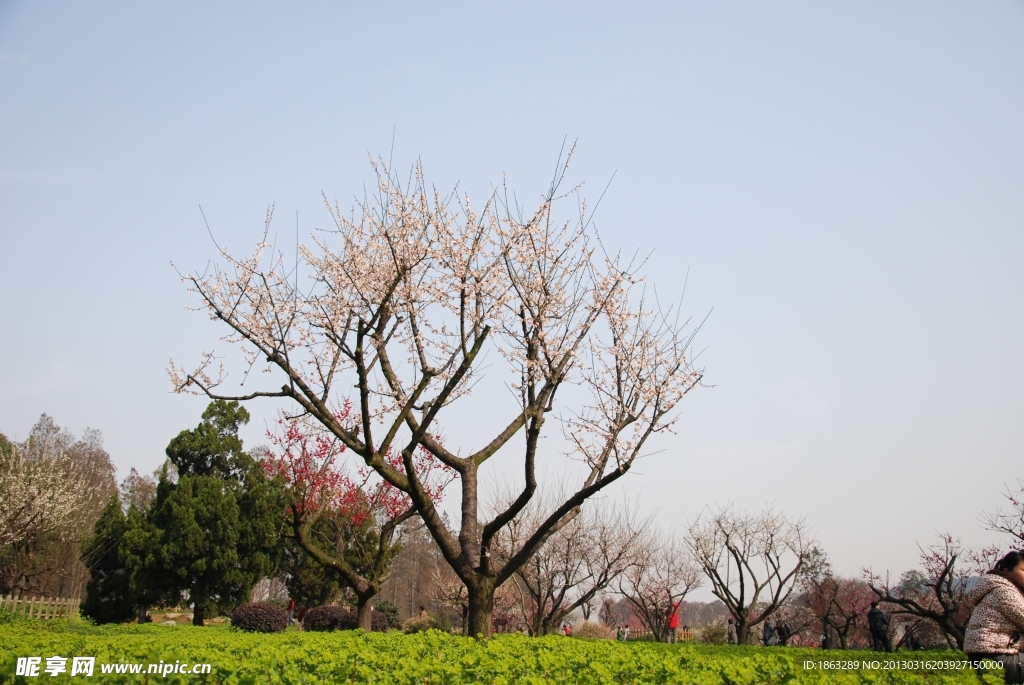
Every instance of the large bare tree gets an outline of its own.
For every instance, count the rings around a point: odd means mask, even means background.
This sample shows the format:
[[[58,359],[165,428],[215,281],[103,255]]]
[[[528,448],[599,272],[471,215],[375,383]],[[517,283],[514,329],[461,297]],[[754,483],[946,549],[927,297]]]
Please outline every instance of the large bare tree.
[[[741,645],[747,642],[751,628],[765,621],[784,604],[792,592],[802,570],[809,559],[817,556],[815,544],[803,520],[789,518],[770,508],[755,514],[742,513],[729,506],[701,515],[690,525],[686,543],[694,558],[711,582],[713,594],[725,604],[736,623],[738,639]]]
[[[255,390],[223,390],[224,371],[211,351],[191,372],[171,364],[174,387],[230,399],[287,398],[337,437],[359,459],[408,496],[451,567],[467,587],[469,633],[491,635],[494,591],[534,555],[549,537],[578,515],[582,503],[626,474],[650,437],[672,426],[677,404],[703,375],[690,364],[688,335],[672,310],[654,310],[638,290],[636,269],[601,250],[583,201],[576,203],[572,219],[559,220],[556,210],[562,199],[577,199],[579,188],[559,191],[568,163],[563,163],[535,209],[524,209],[508,191],[496,192],[479,211],[454,194],[445,196],[428,186],[418,165],[405,184],[381,162],[375,162],[376,193],[359,201],[350,214],[329,205],[337,227],[301,251],[307,278],[269,243],[270,211],[263,239],[249,257],[235,257],[221,249],[221,261],[211,271],[183,276],[207,313],[227,329],[224,340],[238,349],[249,369],[268,370],[277,380]],[[495,536],[527,506],[537,491],[538,462],[554,455],[540,441],[560,390],[570,384],[589,392],[589,398],[564,409],[562,428],[582,469],[568,496],[548,513],[514,553],[499,562],[490,554]],[[486,366],[481,362],[487,350],[506,363],[516,403],[490,440],[458,452],[437,437],[460,419],[458,400],[471,395]],[[509,506],[492,517],[480,516],[480,470],[501,450],[518,452],[523,488]],[[450,526],[416,474],[413,457],[420,446],[456,472],[460,489],[457,529]],[[338,409],[354,390],[352,419],[339,421]],[[385,459],[390,449],[401,453],[404,463],[396,468]],[[495,413],[503,406],[492,393],[475,401],[492,400]]]

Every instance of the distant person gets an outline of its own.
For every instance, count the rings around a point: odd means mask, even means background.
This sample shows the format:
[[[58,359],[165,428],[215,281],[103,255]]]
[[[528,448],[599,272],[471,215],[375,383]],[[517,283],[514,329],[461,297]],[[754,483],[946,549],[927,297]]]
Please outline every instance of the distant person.
[[[832,649],[832,642],[830,637],[827,631],[821,634],[820,643],[820,649],[825,650]]]
[[[426,609],[424,605],[420,605],[419,610],[419,616],[417,616],[421,619],[425,619],[429,617]]]
[[[772,621],[768,621],[764,624],[762,637],[764,646],[774,646],[778,644],[778,637],[775,625]]]
[[[1003,557],[992,570],[981,577],[967,595],[967,600],[976,604],[965,631],[964,650],[972,661],[987,659],[1003,662],[1005,683],[1024,683],[1024,663],[1021,652],[1024,647],[1024,572],[1024,552],[1014,551]]]
[[[666,611],[667,615],[667,626],[668,630],[667,635],[667,642],[670,644],[678,642],[679,612],[679,602],[675,603],[672,603]]]
[[[878,602],[872,602],[871,607],[867,615],[869,627],[872,638],[872,648],[876,651],[892,652],[888,631],[890,619],[878,606]]]
[[[628,624],[624,624],[624,640],[628,641],[630,636],[630,628]]]
[[[734,620],[730,618],[727,624],[727,642],[730,644],[738,644],[738,637],[737,628]]]
[[[296,622],[294,618],[296,609],[296,604],[294,599],[290,599],[288,605],[287,610],[289,626],[290,625]]]
[[[777,644],[781,646],[788,646],[788,641],[792,636],[792,631],[788,623],[783,621],[781,621],[776,624]]]
[[[624,627],[620,624],[617,628],[616,635],[616,639],[619,641],[624,641]]]

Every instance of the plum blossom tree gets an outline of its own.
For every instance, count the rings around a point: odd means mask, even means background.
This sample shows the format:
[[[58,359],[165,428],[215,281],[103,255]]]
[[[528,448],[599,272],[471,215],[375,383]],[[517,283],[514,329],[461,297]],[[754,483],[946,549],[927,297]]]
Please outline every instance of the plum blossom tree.
[[[973,608],[968,598],[969,579],[978,573],[983,573],[992,567],[984,554],[973,554],[947,532],[939,536],[939,541],[931,546],[920,548],[920,559],[923,571],[905,573],[898,584],[893,584],[866,568],[864,572],[865,579],[878,601],[885,604],[887,609],[896,616],[905,616],[923,619],[938,627],[950,648],[962,649],[966,626]]]
[[[408,496],[364,464],[355,469],[355,476],[349,475],[338,458],[347,447],[333,435],[307,421],[293,419],[282,422],[282,435],[269,434],[274,448],[263,453],[263,465],[269,474],[282,477],[290,492],[286,515],[291,534],[302,549],[316,562],[337,572],[355,593],[358,625],[369,633],[372,620],[371,600],[390,576],[392,558],[400,549],[402,525],[417,514]],[[416,475],[431,498],[440,498],[454,472],[420,447],[414,460]],[[401,456],[391,451],[384,458],[393,468],[401,468]],[[351,405],[346,403],[337,418],[343,422],[349,420]]]
[[[671,427],[679,401],[702,380],[688,353],[691,337],[673,309],[654,308],[640,290],[637,266],[603,252],[584,201],[576,202],[573,217],[562,221],[557,210],[563,200],[579,198],[579,186],[561,191],[571,152],[534,210],[523,207],[508,190],[496,191],[479,211],[464,197],[432,190],[417,165],[405,184],[382,162],[372,162],[377,179],[375,196],[362,198],[350,214],[328,203],[336,228],[300,251],[307,279],[270,243],[270,210],[263,237],[250,257],[235,257],[224,250],[212,271],[182,276],[206,313],[227,329],[223,340],[238,350],[245,365],[267,371],[272,382],[257,389],[223,390],[227,370],[210,351],[191,372],[171,363],[175,390],[243,400],[265,397],[288,398],[302,414],[319,423],[386,482],[406,494],[453,570],[467,587],[469,632],[490,636],[494,592],[533,556],[546,540],[578,515],[582,503],[626,474],[650,437]],[[567,410],[561,423],[571,454],[580,465],[578,480],[509,557],[497,562],[491,552],[496,535],[523,510],[536,494],[538,463],[558,450],[540,449],[545,423],[567,385],[589,392],[589,398]],[[448,448],[435,437],[458,419],[458,400],[472,396],[487,366],[482,361],[487,352],[504,361],[516,403],[491,439],[464,452]],[[501,450],[518,452],[523,484],[518,496],[492,518],[481,516],[480,471]],[[450,526],[416,469],[420,447],[458,474],[458,524]],[[355,422],[337,417],[352,388]]]

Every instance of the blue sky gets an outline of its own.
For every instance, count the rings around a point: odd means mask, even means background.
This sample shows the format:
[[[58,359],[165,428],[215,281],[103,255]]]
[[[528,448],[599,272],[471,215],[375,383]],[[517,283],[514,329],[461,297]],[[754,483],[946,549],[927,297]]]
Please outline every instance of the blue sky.
[[[921,544],[946,528],[972,544],[989,540],[976,520],[1022,472],[1024,382],[1024,3],[485,3],[449,4],[73,3],[0,1],[0,320],[0,432],[22,439],[42,411],[74,431],[99,428],[120,471],[155,468],[170,437],[197,422],[203,400],[172,395],[164,370],[169,356],[186,362],[214,345],[218,331],[203,315],[183,311],[191,301],[170,265],[198,269],[215,253],[198,208],[201,204],[220,242],[244,251],[258,238],[266,206],[275,202],[280,231],[294,236],[296,212],[302,236],[329,222],[319,194],[348,199],[370,180],[368,153],[391,153],[400,166],[421,158],[432,181],[482,197],[505,174],[521,194],[541,193],[565,135],[581,144],[572,172],[593,199],[615,174],[596,221],[607,244],[650,255],[646,274],[662,293],[679,294],[689,269],[685,308],[699,318],[711,313],[698,341],[711,388],[687,397],[677,431],[630,479],[628,491],[657,506],[664,525],[675,525],[707,504],[729,502],[756,509],[768,502],[807,518],[841,571],[910,568]],[[256,406],[249,439],[258,439],[273,410]]]

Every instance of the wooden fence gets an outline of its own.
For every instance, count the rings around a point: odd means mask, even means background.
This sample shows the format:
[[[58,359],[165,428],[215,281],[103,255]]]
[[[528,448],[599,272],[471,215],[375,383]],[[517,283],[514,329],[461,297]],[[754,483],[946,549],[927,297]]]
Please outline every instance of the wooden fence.
[[[652,631],[648,630],[634,630],[630,629],[628,640],[633,641],[654,641],[654,635]],[[678,629],[677,637],[679,641],[694,640],[694,633],[692,629],[685,629]]]
[[[0,610],[18,615],[40,619],[67,618],[78,615],[80,600],[68,598],[22,597],[16,597],[12,595],[0,596]]]

